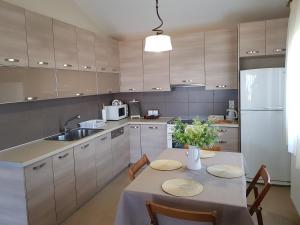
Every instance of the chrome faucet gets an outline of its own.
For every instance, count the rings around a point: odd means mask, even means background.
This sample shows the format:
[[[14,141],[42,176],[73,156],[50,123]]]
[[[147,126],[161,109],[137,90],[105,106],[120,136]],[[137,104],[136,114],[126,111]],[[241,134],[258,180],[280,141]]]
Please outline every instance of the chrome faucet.
[[[67,120],[66,121],[64,124],[64,129],[63,127],[64,133],[67,133],[70,129],[67,127],[69,122],[70,122],[76,119],[80,119],[80,115],[76,115],[72,117]]]

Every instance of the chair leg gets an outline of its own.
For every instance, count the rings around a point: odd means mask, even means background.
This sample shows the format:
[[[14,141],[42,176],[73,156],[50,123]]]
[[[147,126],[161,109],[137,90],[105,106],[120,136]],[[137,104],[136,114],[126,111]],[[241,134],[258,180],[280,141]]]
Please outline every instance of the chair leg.
[[[262,210],[262,209],[260,206],[256,211],[257,218],[258,224],[259,225],[263,225]]]

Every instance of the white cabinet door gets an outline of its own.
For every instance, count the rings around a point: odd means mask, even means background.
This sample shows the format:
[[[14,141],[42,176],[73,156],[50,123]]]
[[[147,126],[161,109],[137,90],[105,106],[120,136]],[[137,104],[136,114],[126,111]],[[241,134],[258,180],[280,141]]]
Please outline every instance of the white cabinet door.
[[[95,139],[96,158],[97,178],[97,185],[99,191],[102,188],[112,179],[113,175],[112,160],[111,139],[111,135],[110,133],[101,136]]]
[[[151,161],[155,160],[159,155],[162,152],[167,148],[167,129],[166,125],[152,124],[148,124],[150,125],[141,125],[141,140],[142,154],[146,154],[150,160]]]
[[[141,125],[129,125],[129,131],[130,149],[130,163],[136,163],[141,157]]]
[[[82,205],[93,197],[97,191],[96,174],[95,152],[94,141],[89,141],[78,146],[74,147],[75,169],[76,182],[77,200],[78,206]]]

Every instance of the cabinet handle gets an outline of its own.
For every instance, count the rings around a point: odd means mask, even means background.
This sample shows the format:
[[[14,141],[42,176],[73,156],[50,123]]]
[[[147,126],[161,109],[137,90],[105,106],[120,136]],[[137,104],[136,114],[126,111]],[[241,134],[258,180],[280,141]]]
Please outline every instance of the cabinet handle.
[[[186,83],[191,83],[193,81],[191,80],[184,80],[181,82]]]
[[[77,93],[74,95],[79,96],[84,96],[84,93]]]
[[[130,126],[130,128],[134,129],[138,129],[140,127],[138,126]]]
[[[152,90],[161,90],[163,89],[159,87],[156,87],[152,88]]]
[[[38,97],[35,97],[29,96],[25,98],[25,101],[31,101],[38,100]]]
[[[150,126],[147,128],[152,129],[158,129],[158,127],[154,126]]]
[[[226,85],[216,85],[216,88],[226,88],[228,86]]]
[[[227,142],[228,141],[221,140],[217,142],[220,144],[226,144]]]
[[[104,137],[99,140],[103,141],[107,139],[107,138],[108,137]]]
[[[85,149],[89,147],[89,144],[85,144],[85,145],[81,147],[81,149]]]
[[[223,133],[228,131],[226,130],[228,129],[219,129],[219,132]]]
[[[90,71],[91,67],[92,66],[86,66],[82,67],[85,69],[89,69]]]
[[[39,170],[40,169],[46,165],[46,163],[43,163],[37,166],[33,167],[33,170]]]
[[[284,48],[275,48],[277,49],[273,49],[273,51],[275,54],[284,52],[287,50]]]
[[[21,60],[14,58],[5,58],[5,61],[10,62],[18,62]]]
[[[37,64],[40,65],[48,65],[48,62],[44,61],[38,61]]]
[[[69,68],[73,66],[70,64],[63,64],[63,67],[69,67]]]
[[[135,91],[137,89],[133,88],[130,88],[127,90],[131,91]]]
[[[60,159],[66,158],[69,154],[70,153],[67,153],[58,157]]]
[[[258,54],[260,52],[257,50],[249,50],[251,51],[247,51],[246,54]]]

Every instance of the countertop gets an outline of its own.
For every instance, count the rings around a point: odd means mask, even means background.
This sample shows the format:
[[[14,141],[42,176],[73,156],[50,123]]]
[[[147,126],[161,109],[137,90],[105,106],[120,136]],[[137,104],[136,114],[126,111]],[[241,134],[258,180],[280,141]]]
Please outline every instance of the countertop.
[[[21,145],[1,151],[0,154],[0,165],[16,166],[20,167],[24,167],[57,154],[63,151],[81,144],[108,133],[115,129],[128,125],[133,124],[165,124],[173,118],[171,117],[163,117],[154,120],[144,119],[125,119],[118,121],[111,121],[107,122],[104,130],[100,132],[82,139],[74,141],[54,141],[41,139]]]

